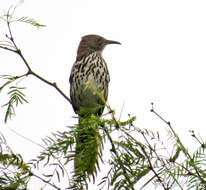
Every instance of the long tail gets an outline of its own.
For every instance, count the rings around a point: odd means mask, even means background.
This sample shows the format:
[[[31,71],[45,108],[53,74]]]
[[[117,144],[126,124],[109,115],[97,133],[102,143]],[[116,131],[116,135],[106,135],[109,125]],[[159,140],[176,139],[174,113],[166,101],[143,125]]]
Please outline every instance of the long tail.
[[[74,163],[75,171],[75,175],[80,176],[88,176],[92,175],[94,179],[94,177],[97,172],[97,168],[99,168],[98,159],[99,155],[101,158],[102,152],[102,140],[101,136],[99,132],[99,123],[100,119],[99,117],[94,115],[89,115],[91,116],[84,117],[80,117],[79,119],[79,123],[76,130],[77,131],[76,136],[76,145]]]

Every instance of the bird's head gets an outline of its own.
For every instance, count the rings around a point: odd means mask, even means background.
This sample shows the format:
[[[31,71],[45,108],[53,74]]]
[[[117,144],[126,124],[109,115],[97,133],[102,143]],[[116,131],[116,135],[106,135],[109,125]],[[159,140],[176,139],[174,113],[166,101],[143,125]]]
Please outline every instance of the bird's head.
[[[106,45],[111,44],[121,44],[121,43],[116,41],[110,40],[108,40],[98,35],[85,35],[87,36],[83,36],[80,42],[77,53],[77,58],[78,60],[82,58],[83,56],[87,56],[91,53],[96,52],[102,52]]]

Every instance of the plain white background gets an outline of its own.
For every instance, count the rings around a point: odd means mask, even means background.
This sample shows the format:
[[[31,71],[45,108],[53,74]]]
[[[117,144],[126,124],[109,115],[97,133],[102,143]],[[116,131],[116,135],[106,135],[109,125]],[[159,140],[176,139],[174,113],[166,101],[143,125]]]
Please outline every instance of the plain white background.
[[[39,1],[25,0],[16,10],[16,17],[27,16],[35,19],[48,27],[39,29],[26,24],[16,24],[12,25],[13,34],[16,41],[33,70],[49,80],[57,83],[60,88],[69,96],[69,75],[72,64],[75,60],[78,44],[82,36],[88,34],[99,34],[109,39],[121,42],[122,46],[112,45],[105,48],[103,55],[108,65],[111,77],[109,97],[108,101],[119,117],[122,105],[124,104],[122,118],[127,118],[128,113],[137,116],[136,126],[164,133],[166,126],[150,112],[151,102],[155,102],[155,107],[166,119],[171,121],[172,125],[187,147],[194,151],[199,145],[190,135],[189,130],[195,130],[204,140],[205,136],[206,80],[206,4],[205,0],[130,0],[126,1],[118,0],[106,0],[102,1],[92,0],[85,0]],[[14,151],[23,155],[26,162],[36,156],[42,149],[13,133],[9,128],[36,142],[41,142],[41,139],[53,132],[65,130],[65,126],[71,125],[76,122],[72,108],[65,99],[58,94],[55,90],[33,77],[29,77],[20,82],[21,86],[27,86],[25,93],[29,103],[17,108],[15,117],[6,124],[3,123],[5,109],[0,108],[0,130],[4,135]],[[0,74],[20,75],[26,72],[26,68],[21,59],[16,55],[0,49]],[[1,15],[6,12],[9,6],[20,1],[0,0],[0,11]],[[6,25],[0,19],[0,40],[5,39]],[[0,95],[0,106],[8,101],[5,90]],[[96,189],[95,185],[90,189]]]

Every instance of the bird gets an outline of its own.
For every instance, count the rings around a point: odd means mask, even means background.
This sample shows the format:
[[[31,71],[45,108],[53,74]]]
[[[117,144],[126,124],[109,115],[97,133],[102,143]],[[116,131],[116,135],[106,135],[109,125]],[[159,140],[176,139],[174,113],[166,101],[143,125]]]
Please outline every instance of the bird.
[[[96,171],[95,166],[98,162],[98,153],[100,145],[101,138],[99,132],[98,126],[91,128],[92,124],[87,123],[92,116],[101,116],[104,110],[105,106],[108,96],[108,92],[110,77],[107,65],[102,55],[102,53],[105,47],[110,44],[121,44],[120,42],[112,40],[108,40],[101,36],[93,34],[89,34],[82,37],[78,47],[77,53],[76,60],[72,67],[70,76],[69,80],[70,84],[70,97],[73,109],[75,113],[79,115],[79,123],[77,127],[78,128],[76,136],[76,146],[74,162],[75,173],[93,175],[94,171]]]

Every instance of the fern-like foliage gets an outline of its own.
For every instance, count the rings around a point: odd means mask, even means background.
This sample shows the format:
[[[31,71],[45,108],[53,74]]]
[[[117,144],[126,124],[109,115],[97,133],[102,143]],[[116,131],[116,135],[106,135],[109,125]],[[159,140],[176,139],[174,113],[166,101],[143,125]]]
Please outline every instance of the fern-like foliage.
[[[68,164],[73,161],[74,155],[74,138],[71,134],[71,133],[68,128],[68,131],[52,133],[52,135],[47,137],[43,139],[44,145],[44,149],[36,159],[32,159],[29,163],[34,169],[38,169],[42,166],[48,169],[49,167],[49,172],[43,172],[42,176],[43,176],[45,181],[48,183],[48,182],[52,182],[54,178],[58,180],[58,182],[61,182],[61,179],[65,177],[65,175],[69,178],[67,170],[65,167]]]
[[[15,22],[21,22],[29,24],[38,28],[45,27],[47,26],[43,24],[41,24],[39,22],[32,18],[30,18],[26,16],[21,17],[19,18],[15,18],[14,14],[16,10],[17,7],[15,6],[11,6],[7,13],[1,16],[0,15],[0,19],[1,19],[9,23],[9,24]]]
[[[141,144],[140,146],[139,142],[135,141],[129,137],[123,136],[120,141],[114,143],[119,146],[118,147],[119,156],[117,156],[113,154],[111,162],[112,166],[112,172],[113,174],[111,180],[111,184],[113,187],[113,189],[134,189],[136,183],[144,176],[150,171],[150,167],[147,161],[147,160],[146,156],[142,153],[141,148]]]
[[[74,162],[76,175],[92,175],[94,179],[95,178],[94,176],[97,172],[97,167],[99,166],[98,162],[98,158],[102,156],[102,147],[103,147],[102,143],[102,139],[100,135],[99,129],[101,124],[100,123],[100,119],[99,117],[94,115],[90,115],[90,116],[84,118],[80,117],[79,122],[79,123],[76,127],[75,131],[76,131],[75,137],[76,141],[75,156]]]
[[[21,190],[25,190],[27,186],[27,184],[30,178],[30,167],[25,163],[20,155],[13,153],[9,146],[7,144],[4,137],[0,134],[0,181],[0,189],[5,190],[14,190],[16,189]]]
[[[12,119],[10,118],[15,115],[15,109],[19,104],[28,103],[28,102],[25,97],[25,94],[22,92],[27,88],[23,87],[18,87],[17,85],[26,75],[13,76],[11,75],[0,75],[0,79],[2,79],[2,81],[6,81],[2,83],[4,84],[0,86],[0,94],[4,89],[8,89],[7,96],[8,94],[9,100],[9,101],[3,105],[2,106],[2,107],[6,107],[6,111],[4,119],[4,122],[7,123],[8,119]],[[14,81],[16,83],[13,85]]]
[[[8,94],[10,97],[9,96],[9,101],[1,107],[6,107],[6,112],[4,122],[5,120],[5,124],[7,122],[10,117],[10,120],[12,116],[15,115],[15,106],[16,108],[19,104],[23,104],[24,102],[28,103],[29,102],[25,99],[25,95],[22,91],[26,88],[24,87],[11,86],[10,88],[9,86],[9,90]]]
[[[41,153],[36,159],[31,160],[30,164],[35,168],[39,168],[42,163],[44,167],[55,167],[53,172],[43,174],[47,181],[52,181],[52,179],[57,178],[60,180],[67,172],[66,168],[70,165],[71,166],[74,164],[75,167],[71,170],[70,177],[70,184],[67,189],[79,190],[77,189],[87,189],[91,176],[94,182],[99,169],[99,161],[104,159],[103,141],[109,138],[108,137],[107,134],[112,132],[115,128],[115,120],[104,119],[94,115],[90,117],[85,118],[79,122],[81,123],[69,128],[68,131],[53,133],[52,137],[48,137],[43,140],[45,148]],[[101,184],[106,183],[109,179],[114,184],[118,183],[119,179],[117,176],[121,170],[114,170],[118,168],[112,165],[117,161],[117,166],[120,162],[122,167],[124,166],[126,173],[122,174],[127,176],[127,178],[134,174],[138,171],[142,173],[137,177],[135,177],[130,180],[130,185],[137,182],[139,179],[147,173],[148,168],[138,168],[134,165],[139,162],[139,163],[145,159],[144,155],[139,151],[132,147],[132,143],[130,138],[130,140],[123,142],[123,139],[121,143],[112,140],[113,145],[117,148],[118,147],[122,148],[115,150],[118,151],[120,150],[125,151],[124,155],[123,153],[118,156],[111,151],[111,155],[114,155],[111,161],[112,172],[114,176],[111,180],[108,178],[101,182]],[[131,170],[127,171],[126,163],[129,168],[129,164],[134,161],[132,168],[135,167],[136,171]],[[133,117],[127,121],[123,122],[119,122],[125,125],[130,123],[135,120]],[[133,160],[130,160],[126,152],[128,152],[133,156]],[[127,148],[127,144],[129,145]]]
[[[21,77],[23,76],[19,76],[5,75],[0,75],[0,77],[2,80],[6,80],[6,82],[4,82],[4,83],[0,88],[0,92],[7,86]]]
[[[30,24],[38,28],[42,27],[46,27],[46,25],[42,24],[39,23],[39,22],[32,18],[26,17],[21,17],[21,18],[13,20],[12,22],[18,21],[16,22],[21,22],[25,23]]]

